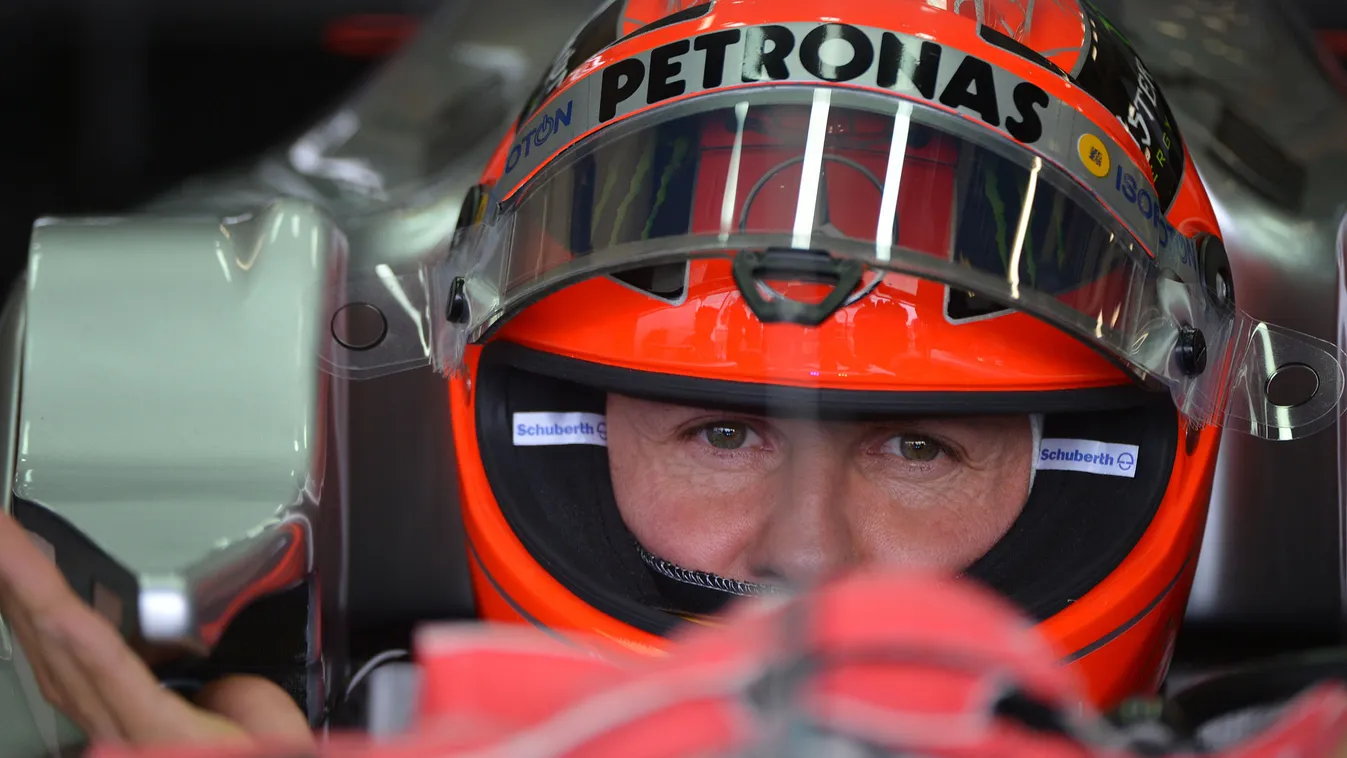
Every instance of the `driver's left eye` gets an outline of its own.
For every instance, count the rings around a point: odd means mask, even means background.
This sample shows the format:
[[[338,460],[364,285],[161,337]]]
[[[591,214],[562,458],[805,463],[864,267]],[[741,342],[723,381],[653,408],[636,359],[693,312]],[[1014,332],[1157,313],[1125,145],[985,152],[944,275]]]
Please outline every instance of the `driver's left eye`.
[[[900,435],[889,440],[884,447],[886,451],[913,462],[928,462],[938,459],[945,451],[944,446],[936,440],[918,435]]]
[[[753,432],[746,424],[735,422],[717,422],[704,428],[703,435],[707,442],[714,447],[724,450],[736,450],[742,448],[748,443]]]

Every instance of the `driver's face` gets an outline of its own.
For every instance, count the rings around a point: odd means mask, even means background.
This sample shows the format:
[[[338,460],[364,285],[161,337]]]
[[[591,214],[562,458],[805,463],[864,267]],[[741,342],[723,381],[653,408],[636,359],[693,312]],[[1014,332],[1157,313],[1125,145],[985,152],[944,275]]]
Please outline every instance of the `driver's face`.
[[[902,419],[872,422],[828,422],[747,416],[610,395],[607,403],[608,451],[616,501],[627,527],[651,553],[682,566],[747,581],[802,581],[866,563],[961,570],[985,554],[1006,532],[1021,512],[1028,495],[1033,443],[1027,416]]]

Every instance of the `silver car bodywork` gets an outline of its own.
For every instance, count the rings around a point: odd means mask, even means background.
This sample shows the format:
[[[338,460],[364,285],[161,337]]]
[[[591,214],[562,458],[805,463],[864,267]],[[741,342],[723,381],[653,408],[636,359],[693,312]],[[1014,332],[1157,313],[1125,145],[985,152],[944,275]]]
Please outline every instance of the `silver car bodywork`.
[[[332,280],[423,256],[451,235],[462,197],[553,53],[596,6],[592,0],[539,4],[530,0],[447,6],[412,45],[342,108],[301,138],[239,173],[197,181],[157,201],[138,219],[51,221],[37,227],[25,287],[6,302],[0,341],[12,371],[1,375],[13,504],[19,517],[47,510],[55,519],[30,525],[62,561],[69,550],[82,557],[65,568],[87,598],[130,632],[160,645],[206,651],[245,598],[318,574],[323,579],[309,606],[310,715],[321,712],[328,669],[342,665],[341,625],[351,602],[366,602],[382,613],[440,614],[471,609],[462,567],[442,545],[457,540],[451,446],[437,417],[445,394],[429,371],[351,383],[326,377],[320,366]],[[1347,198],[1347,109],[1283,17],[1256,1],[1130,0],[1104,5],[1161,80],[1221,212],[1241,304],[1253,314],[1332,341],[1340,339],[1343,200]],[[1343,611],[1338,434],[1327,432],[1292,443],[1270,443],[1228,434],[1191,613],[1198,622],[1248,624],[1313,619],[1336,629]],[[22,653],[0,639],[0,756],[57,755],[80,734],[42,702]],[[1240,151],[1231,115],[1252,125],[1304,169],[1304,187],[1291,199]],[[374,590],[350,582],[351,567],[379,560],[389,580]],[[363,525],[378,521],[398,549],[390,552]],[[1220,53],[1245,49],[1243,64]]]
[[[324,492],[330,380],[314,367],[326,326],[315,322],[330,279],[340,273],[342,239],[326,216],[306,204],[283,201],[245,219],[174,221],[124,219],[42,224],[35,230],[24,292],[13,300],[22,306],[21,363],[11,510],[63,569],[76,591],[129,636],[205,654],[246,600],[293,586],[314,570],[316,523],[344,511],[339,487]],[[25,664],[19,681],[46,743],[56,738]]]
[[[1257,317],[1343,345],[1342,231],[1347,215],[1347,78],[1310,47],[1310,31],[1298,22],[1290,3],[1222,0],[1115,0],[1097,3],[1122,28],[1162,85],[1215,205],[1235,272],[1236,297],[1242,308]],[[1207,532],[1189,610],[1189,622],[1212,627],[1244,627],[1259,636],[1294,634],[1324,642],[1336,639],[1343,624],[1343,539],[1339,438],[1330,431],[1292,442],[1268,442],[1230,431],[1224,437]]]
[[[1,347],[12,370],[3,375],[12,495],[6,505],[57,560],[77,591],[130,635],[165,650],[204,654],[250,598],[312,579],[303,692],[315,720],[329,701],[325,682],[345,662],[341,629],[349,595],[351,493],[387,512],[392,486],[409,509],[403,542],[419,537],[434,556],[381,555],[379,561],[417,586],[393,589],[391,602],[437,615],[471,610],[464,568],[424,536],[436,527],[450,547],[455,542],[454,481],[443,477],[447,441],[425,422],[441,392],[431,373],[354,384],[331,378],[321,367],[334,286],[351,272],[414,258],[443,243],[453,230],[461,198],[557,49],[595,7],[589,0],[533,7],[533,3],[508,0],[487,6],[447,5],[412,44],[339,110],[300,139],[240,172],[187,185],[132,218],[42,220],[35,229],[26,279],[5,304]],[[43,701],[22,653],[5,629],[0,649],[0,756],[20,758],[78,752],[82,735]],[[353,471],[349,460],[369,461],[369,472]],[[515,27],[500,20],[524,17],[530,22]]]

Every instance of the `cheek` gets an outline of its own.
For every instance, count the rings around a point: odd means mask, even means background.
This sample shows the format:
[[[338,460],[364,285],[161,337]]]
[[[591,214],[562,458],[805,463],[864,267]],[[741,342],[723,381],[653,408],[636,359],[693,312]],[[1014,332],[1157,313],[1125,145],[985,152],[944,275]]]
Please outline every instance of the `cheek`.
[[[888,502],[866,509],[865,526],[857,531],[863,536],[862,552],[868,562],[916,568],[932,568],[954,572],[961,571],[984,555],[1002,538],[1019,515],[1027,498],[1028,475],[1027,466],[1017,475],[1010,472],[965,472],[954,481],[930,486],[912,484],[899,493],[872,494],[870,501],[886,496]]]
[[[660,557],[686,567],[721,574],[738,562],[760,527],[759,521],[766,516],[751,505],[764,500],[754,483],[742,477],[727,477],[694,465],[665,446],[640,439],[623,439],[625,435],[615,428],[609,431],[609,460],[614,494],[619,512],[625,524],[641,544]]]

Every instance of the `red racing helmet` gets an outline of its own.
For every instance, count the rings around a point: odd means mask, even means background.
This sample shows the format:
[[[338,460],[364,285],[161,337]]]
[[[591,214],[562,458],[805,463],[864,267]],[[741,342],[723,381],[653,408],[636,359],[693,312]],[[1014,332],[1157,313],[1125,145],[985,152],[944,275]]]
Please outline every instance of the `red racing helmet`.
[[[453,250],[425,273],[435,293],[434,359],[446,374],[472,574],[481,613],[656,653],[681,623],[712,623],[725,600],[781,589],[771,571],[735,571],[680,550],[680,540],[732,543],[750,530],[801,566],[847,567],[896,555],[920,565],[942,550],[964,557],[946,567],[995,590],[1033,617],[1100,707],[1158,687],[1165,675],[1197,561],[1222,425],[1278,440],[1305,436],[1333,423],[1343,381],[1337,348],[1250,318],[1239,310],[1215,215],[1163,96],[1122,35],[1085,0],[1023,5],[1013,0],[725,1],[685,4],[616,0],[604,6],[564,49],[464,205]],[[912,471],[931,471],[941,456],[978,468],[966,448],[990,437],[968,419],[1022,418],[1016,461],[973,498],[1012,504],[1001,516],[876,516],[856,505],[878,450]],[[608,415],[613,398],[634,398],[640,408],[714,409],[697,434],[720,468],[669,469],[683,453],[647,453],[648,474],[617,465],[641,446]],[[838,433],[917,418],[969,424],[965,443],[897,433],[847,459]],[[790,529],[758,499],[799,502],[834,478],[804,527]],[[1315,374],[1314,389],[1291,401],[1270,401],[1268,384],[1288,366]],[[960,496],[933,473],[919,489],[941,505]],[[828,529],[852,541],[828,553]],[[772,485],[739,483],[770,468]]]

